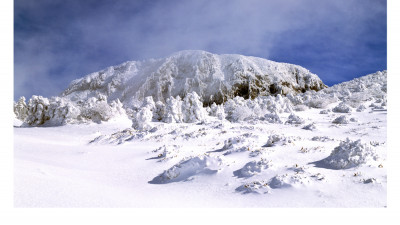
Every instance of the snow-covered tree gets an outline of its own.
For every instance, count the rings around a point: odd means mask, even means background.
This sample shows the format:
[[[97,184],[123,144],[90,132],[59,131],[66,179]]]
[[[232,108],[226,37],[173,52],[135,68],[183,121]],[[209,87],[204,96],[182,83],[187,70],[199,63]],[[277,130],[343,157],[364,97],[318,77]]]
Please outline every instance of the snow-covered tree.
[[[188,123],[196,122],[205,120],[207,115],[207,112],[205,108],[203,108],[203,104],[196,92],[192,92],[187,94],[183,100],[182,107],[183,122]]]
[[[27,118],[28,114],[28,107],[25,101],[26,101],[25,97],[23,96],[15,103],[14,101],[14,113],[16,118],[22,121],[23,121]]]

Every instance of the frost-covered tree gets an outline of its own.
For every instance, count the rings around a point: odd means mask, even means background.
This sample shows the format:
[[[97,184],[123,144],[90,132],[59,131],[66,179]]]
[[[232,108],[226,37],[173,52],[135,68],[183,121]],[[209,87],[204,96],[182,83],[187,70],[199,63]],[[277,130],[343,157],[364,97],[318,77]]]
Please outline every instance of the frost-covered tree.
[[[205,108],[203,108],[203,104],[196,92],[191,92],[193,93],[188,93],[183,100],[182,107],[183,122],[188,123],[196,122],[205,120],[207,115],[207,112]]]
[[[19,100],[15,103],[14,101],[14,113],[16,118],[22,121],[23,121],[27,118],[28,114],[28,107],[25,101],[26,101],[25,97],[23,96],[19,98]]]
[[[223,105],[218,105],[215,103],[213,103],[210,108],[210,116],[216,117],[221,120],[225,119],[225,113]]]
[[[44,97],[40,96],[33,95],[30,99],[28,103],[28,115],[26,119],[26,123],[30,125],[41,125],[45,123],[46,121],[50,119],[46,114],[46,110],[47,111],[50,104],[48,99]]]
[[[175,98],[171,96],[171,97],[166,100],[165,109],[165,113],[163,117],[163,121],[167,123],[179,123],[183,122],[182,107],[182,101],[180,97],[178,96]]]
[[[147,96],[149,97],[144,98],[143,102],[139,110],[134,115],[132,122],[133,123],[132,127],[139,130],[147,130],[151,129],[151,124],[156,108],[156,104],[153,99],[152,96]]]

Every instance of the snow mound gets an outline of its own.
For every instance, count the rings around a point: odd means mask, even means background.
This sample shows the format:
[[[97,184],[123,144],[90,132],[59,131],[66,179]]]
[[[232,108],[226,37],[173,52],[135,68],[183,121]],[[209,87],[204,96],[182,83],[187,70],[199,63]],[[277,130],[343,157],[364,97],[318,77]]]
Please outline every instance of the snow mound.
[[[247,99],[256,97],[260,95],[298,93],[310,90],[318,91],[326,87],[320,79],[305,68],[295,65],[283,63],[279,63],[264,59],[255,57],[229,54],[225,55],[218,55],[203,51],[188,50],[175,53],[168,57],[159,59],[152,59],[144,61],[129,61],[117,66],[112,66],[101,71],[89,74],[82,78],[72,81],[68,88],[61,95],[73,100],[84,100],[97,92],[107,96],[111,100],[120,99],[124,104],[129,106],[136,100],[142,101],[147,96],[151,96],[157,101],[165,102],[167,98],[180,96],[182,100],[188,93],[195,92],[199,95],[205,105],[210,105],[214,102],[220,104],[236,96],[241,96]]]
[[[334,112],[341,113],[351,113],[352,111],[351,107],[350,107],[343,102],[342,102],[331,110]]]
[[[145,137],[146,133],[144,132],[137,132],[133,129],[129,128],[118,132],[116,132],[110,135],[101,135],[95,138],[88,143],[91,144],[116,144],[118,145],[134,139],[139,139]]]
[[[272,167],[272,162],[271,160],[267,160],[263,158],[262,157],[260,161],[252,161],[245,164],[244,167],[236,171],[234,171],[234,175],[240,178],[243,177],[250,177],[257,174],[261,173],[262,171],[271,167]]]
[[[305,122],[304,119],[303,119],[300,117],[292,113],[288,118],[288,120],[284,123],[287,124],[303,124]]]
[[[302,129],[313,131],[317,129],[317,128],[314,123],[310,123],[312,124],[309,124],[303,127]]]
[[[195,175],[206,174],[215,174],[220,170],[222,165],[222,161],[220,157],[209,156],[207,155],[198,156],[194,157],[184,160],[165,171],[161,174],[153,179],[153,180],[148,182],[151,184],[162,184],[174,182],[185,181],[193,179]]]
[[[263,180],[259,181],[254,181],[240,186],[235,189],[237,192],[241,192],[244,194],[251,194],[249,193],[258,194],[265,194],[270,193],[271,188],[267,185],[269,184]]]
[[[259,180],[244,184],[234,189],[238,192],[242,192],[244,194],[254,193],[255,194],[264,194],[271,193],[271,190],[275,189],[286,188],[291,188],[293,187],[298,188],[311,185],[316,182],[325,181],[325,176],[320,173],[314,174],[305,171],[304,168],[300,167],[286,173],[277,175],[267,181],[263,180]]]
[[[361,140],[353,141],[347,138],[346,140],[341,142],[340,145],[335,148],[330,155],[323,161],[332,167],[336,169],[346,169],[359,166],[359,165],[367,163],[377,159],[378,157],[373,147],[369,145],[361,143]]]
[[[272,147],[278,145],[283,145],[292,144],[297,140],[300,138],[289,136],[291,137],[288,137],[283,134],[274,134],[269,136],[267,142],[264,146],[265,147]]]
[[[349,124],[350,122],[349,118],[345,115],[341,115],[343,116],[340,116],[336,118],[332,121],[332,123],[337,124]]]
[[[164,145],[152,151],[153,153],[157,153],[157,156],[149,159],[159,159],[160,163],[162,161],[170,160],[170,159],[178,157],[178,155],[180,152],[180,150],[181,146],[177,145]]]
[[[251,151],[255,148],[254,141],[248,139],[252,137],[253,136],[249,133],[247,133],[239,136],[228,138],[228,139],[224,141],[224,145],[222,149],[224,152],[225,150],[224,155],[228,155],[232,153],[238,152]]]
[[[278,114],[276,113],[269,113],[264,115],[264,120],[270,123],[275,124],[281,124],[282,122]]]
[[[269,186],[274,189],[280,188],[284,188],[296,186],[307,185],[313,182],[312,181],[306,174],[298,173],[293,173],[289,174],[287,173],[285,174],[278,175],[274,177],[268,182],[268,186]]]

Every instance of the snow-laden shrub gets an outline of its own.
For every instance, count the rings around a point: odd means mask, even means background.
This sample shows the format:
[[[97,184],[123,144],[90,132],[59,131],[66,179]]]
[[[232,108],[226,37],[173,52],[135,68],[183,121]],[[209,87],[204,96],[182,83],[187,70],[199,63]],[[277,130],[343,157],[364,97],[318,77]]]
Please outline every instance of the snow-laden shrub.
[[[96,122],[107,121],[112,118],[118,115],[125,114],[125,110],[122,107],[122,103],[118,100],[111,104],[108,104],[107,100],[107,96],[100,94],[99,93],[96,97],[92,97],[88,99],[80,105],[80,112],[81,110],[80,117],[81,119]]]
[[[25,101],[26,101],[25,97],[23,96],[15,103],[14,101],[14,110],[15,118],[17,118],[19,120],[23,121],[27,118],[28,114],[28,107]]]
[[[288,118],[288,120],[284,123],[287,124],[303,124],[304,122],[304,120],[300,117],[292,113]]]
[[[331,110],[334,112],[341,113],[351,113],[352,111],[351,107],[350,107],[343,102],[342,102]]]
[[[266,100],[267,108],[270,112],[281,113],[290,113],[294,110],[293,109],[292,105],[289,99],[285,97],[283,97],[279,94],[273,98],[267,98]]]
[[[222,150],[226,150],[224,153],[224,155],[228,155],[228,154],[240,152],[249,151],[253,150],[255,147],[254,140],[248,137],[252,137],[251,133],[247,133],[239,136],[228,138],[228,139],[224,141],[224,145],[222,149]]]
[[[264,115],[264,120],[270,123],[274,123],[281,124],[282,122],[278,114],[274,113],[268,113]]]
[[[151,129],[151,123],[153,118],[156,110],[156,105],[153,100],[152,96],[149,96],[145,98],[140,108],[134,115],[134,117],[132,121],[132,127],[139,130],[147,130]]]
[[[314,95],[313,98],[311,98],[305,102],[305,106],[306,105],[312,108],[325,108],[330,104],[338,101],[338,99],[336,97],[326,96],[325,95],[323,96]]]
[[[272,147],[278,144],[282,145],[286,145],[291,143],[295,143],[293,142],[297,140],[296,139],[295,137],[286,137],[286,136],[282,134],[283,135],[278,134],[274,134],[269,136],[266,145],[265,143],[265,147]]]
[[[226,114],[226,119],[227,119],[232,122],[242,121],[251,116],[252,114],[251,110],[248,107],[243,97],[236,96],[235,98],[231,99],[228,100],[224,105],[224,110]]]
[[[42,125],[51,126],[56,126],[85,121],[93,121],[95,122],[106,121],[113,117],[126,114],[121,102],[117,99],[109,104],[107,102],[107,97],[103,95],[98,95],[97,97],[93,97],[84,102],[73,102],[66,98],[60,97],[45,98],[41,96],[35,96],[34,94],[28,102],[27,109],[27,115],[24,121],[25,125],[36,126]]]
[[[278,94],[277,96],[261,96],[254,99],[253,100],[249,99],[245,100],[244,98],[238,96],[232,99],[229,99],[224,105],[226,115],[226,119],[232,122],[242,121],[246,120],[255,119],[263,119],[265,114],[272,113],[276,114],[285,112],[288,113],[292,112],[293,110],[292,104],[289,99]]]
[[[176,98],[172,97],[167,99],[164,106],[160,101],[156,105],[156,114],[153,116],[159,120],[161,120],[158,118],[162,117],[162,120],[167,123],[190,123],[202,121],[206,119],[207,115],[207,111],[203,106],[203,104],[196,92],[192,92],[187,94],[183,100],[178,96]]]
[[[155,107],[153,113],[153,119],[157,121],[162,121],[164,114],[165,114],[166,108],[165,104],[160,101],[158,101],[155,103]]]
[[[50,119],[46,113],[50,104],[48,99],[44,97],[40,96],[33,95],[28,102],[28,110],[27,114],[28,114],[25,121],[27,124],[35,126],[36,125],[41,125],[45,123],[46,121]]]
[[[49,118],[49,122],[47,122],[47,125],[57,126],[60,125],[64,125],[69,123],[73,123],[77,121],[81,111],[78,107],[68,100],[63,98],[58,97],[54,97],[50,99],[50,104],[47,111],[46,112],[47,118]]]
[[[182,101],[180,97],[178,96],[175,98],[171,96],[171,97],[166,100],[165,108],[165,112],[163,117],[163,121],[167,123],[179,123],[183,122],[182,107]]]
[[[290,93],[286,95],[287,99],[289,99],[292,104],[293,106],[294,104],[294,106],[303,104],[303,102],[302,98],[298,95],[294,95],[291,93]]]
[[[210,108],[210,116],[216,117],[221,120],[225,119],[225,113],[223,105],[218,105],[215,103],[213,103]]]
[[[346,140],[341,142],[332,152],[324,161],[324,162],[337,169],[346,169],[359,166],[373,160],[377,160],[378,156],[376,154],[374,149],[366,144],[361,144],[361,140],[353,141],[347,138]]]
[[[203,108],[203,104],[200,98],[196,92],[191,92],[193,93],[188,93],[183,100],[182,107],[183,122],[187,123],[191,123],[205,120],[207,115],[207,112],[205,108]]]
[[[345,115],[341,115],[343,116],[340,116],[336,118],[332,121],[332,123],[337,124],[349,124],[350,122],[349,118]]]
[[[151,122],[153,117],[153,113],[150,107],[142,107],[135,115],[135,117],[132,124],[132,127],[139,130],[146,130],[151,129]]]

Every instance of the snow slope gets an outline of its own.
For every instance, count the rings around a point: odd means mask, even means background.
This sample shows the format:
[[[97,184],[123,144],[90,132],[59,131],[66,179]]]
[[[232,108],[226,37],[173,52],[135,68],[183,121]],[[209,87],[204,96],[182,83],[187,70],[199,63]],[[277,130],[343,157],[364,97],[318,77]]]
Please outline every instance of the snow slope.
[[[233,98],[220,105],[212,105],[206,108],[200,106],[198,95],[191,93],[185,99],[171,98],[163,106],[146,97],[129,119],[117,106],[109,108],[105,106],[91,112],[119,111],[106,122],[92,123],[78,123],[52,127],[40,127],[23,126],[14,128],[14,169],[15,193],[14,198],[16,207],[387,207],[387,154],[386,131],[387,127],[386,70],[318,91],[308,91],[304,93],[270,96],[261,96],[253,99]],[[37,113],[38,117],[51,115],[43,106],[24,111],[23,103],[19,102],[15,108],[19,115]],[[74,96],[91,95],[85,88]],[[38,109],[45,110],[45,114],[38,114]],[[45,99],[35,99],[44,104]],[[53,109],[54,113],[63,111]],[[164,119],[156,119],[161,115]],[[64,107],[65,103],[58,103]]]
[[[143,61],[130,61],[117,66],[113,66],[101,71],[89,74],[80,79],[74,80],[61,95],[74,101],[83,100],[101,93],[111,100],[119,99],[125,106],[129,107],[137,100],[141,101],[148,96],[152,96],[154,100],[163,102],[171,96],[184,98],[188,93],[195,92],[200,96],[204,104],[209,105],[214,102],[219,104],[236,96],[241,96],[245,98],[254,98],[260,95],[296,93],[312,90],[319,90],[326,87],[320,79],[305,68],[295,65],[284,63],[279,63],[260,58],[233,54],[218,55],[203,51],[187,50],[175,53],[168,57],[160,59],[154,59]]]

